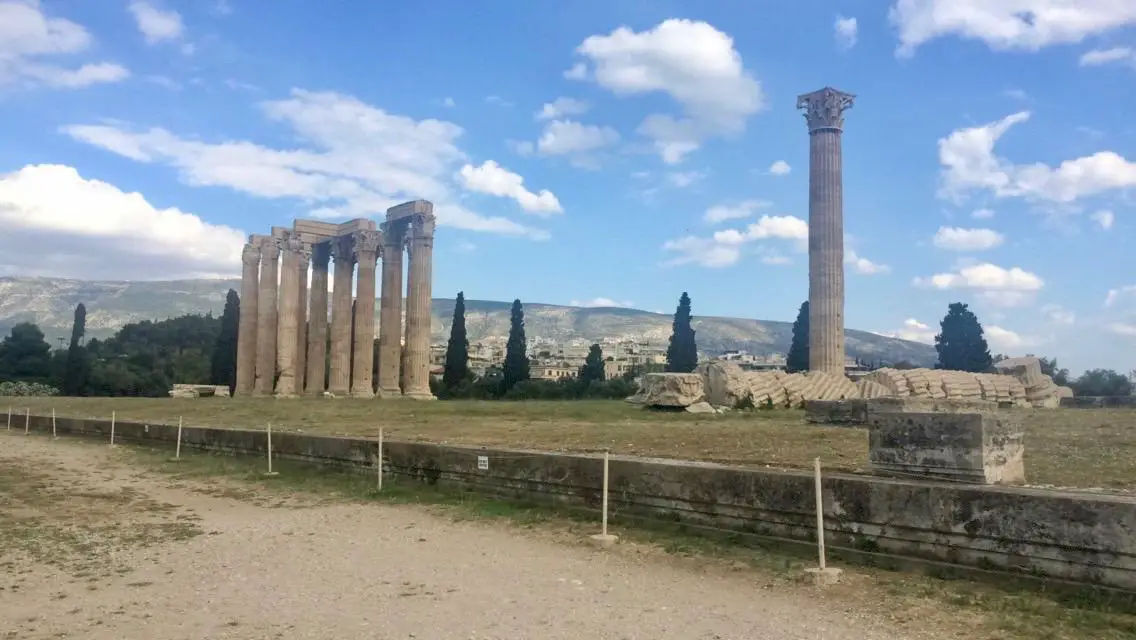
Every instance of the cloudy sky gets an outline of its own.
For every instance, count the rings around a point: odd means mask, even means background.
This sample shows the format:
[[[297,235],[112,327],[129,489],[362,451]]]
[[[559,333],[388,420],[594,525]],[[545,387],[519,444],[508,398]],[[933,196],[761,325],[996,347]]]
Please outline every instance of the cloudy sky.
[[[1050,354],[1072,368],[1136,366],[1136,279],[1132,249],[1136,138],[1131,112],[1136,81],[1136,2],[1109,0],[816,0],[784,4],[661,0],[316,3],[305,0],[238,0],[0,1],[0,273],[132,280],[237,275],[243,236],[305,216],[333,220],[380,215],[390,204],[421,197],[436,203],[435,294],[486,299],[629,306],[670,312],[684,289],[692,294],[695,314],[791,320],[807,292],[808,136],[795,96],[829,85],[858,95],[844,131],[848,326],[929,342],[949,302],[967,301],[983,321],[994,352]]]

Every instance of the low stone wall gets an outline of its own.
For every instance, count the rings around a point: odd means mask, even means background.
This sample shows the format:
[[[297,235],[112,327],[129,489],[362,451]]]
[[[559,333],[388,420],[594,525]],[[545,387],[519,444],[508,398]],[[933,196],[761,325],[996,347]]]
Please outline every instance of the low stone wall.
[[[899,556],[1036,576],[1048,576],[1136,591],[1136,501],[1134,497],[831,474],[823,483],[826,536],[833,547],[875,549]],[[611,460],[611,503],[615,522],[625,515],[711,526],[717,529],[806,541],[814,536],[813,477],[807,472],[739,468],[707,463],[616,457]],[[385,466],[393,472],[431,484],[443,484],[497,496],[595,508],[601,503],[602,459],[598,456],[517,451],[390,441],[384,447]],[[281,457],[342,466],[373,467],[378,443],[372,440],[274,432],[273,448]],[[182,445],[227,453],[265,455],[266,437],[263,431],[184,427]],[[116,440],[173,447],[177,426],[117,422]],[[58,418],[58,433],[108,439],[111,426],[108,421]],[[51,432],[51,418],[34,416],[30,422],[34,430]]]
[[[1077,396],[1062,398],[1059,405],[1063,408],[1131,408],[1136,407],[1136,396]]]

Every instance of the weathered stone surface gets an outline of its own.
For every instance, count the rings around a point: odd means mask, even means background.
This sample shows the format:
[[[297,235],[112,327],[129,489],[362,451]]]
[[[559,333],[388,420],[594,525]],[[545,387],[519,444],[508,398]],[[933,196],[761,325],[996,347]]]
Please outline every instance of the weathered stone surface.
[[[206,385],[184,384],[173,384],[168,392],[169,396],[175,398],[225,397],[226,398],[230,397],[230,388],[225,385]]]
[[[998,410],[998,403],[981,400],[953,399],[913,398],[898,398],[884,397],[868,400],[866,404],[868,413],[965,413]]]
[[[982,484],[1021,484],[1025,482],[1023,432],[1020,415],[1014,412],[948,413],[873,412],[869,410],[868,416],[870,448],[869,457],[872,468],[879,472],[907,477],[918,476],[933,477]]]
[[[703,401],[705,397],[704,380],[703,376],[697,373],[647,373],[640,379],[640,388],[637,394],[627,399],[628,402],[650,406],[675,407],[687,407]]]
[[[995,363],[995,369],[999,374],[1015,377],[1025,388],[1025,398],[1031,406],[1038,408],[1055,408],[1060,406],[1060,389],[1049,376],[1042,373],[1040,359],[1033,356],[1010,358]]]
[[[863,399],[849,399],[845,400],[805,400],[805,418],[808,423],[821,424],[858,426],[867,424],[867,401]]]
[[[1066,386],[1060,386],[1057,393],[1058,397],[1062,400],[1066,398],[1072,398],[1075,396],[1075,392],[1070,387]]]
[[[735,363],[724,361],[713,361],[699,366],[696,372],[705,377],[705,397],[712,406],[735,407],[743,401],[750,392],[748,381],[746,377],[747,372]]]
[[[889,396],[898,397],[905,397],[909,395],[909,391],[906,379],[903,371],[885,367],[869,373],[862,378],[862,380],[872,382],[880,385],[887,389]]]
[[[891,395],[888,388],[876,381],[862,378],[856,382],[860,398],[866,399],[883,397]]]
[[[685,407],[685,411],[696,414],[714,414],[718,412],[714,408],[709,402],[702,401]]]

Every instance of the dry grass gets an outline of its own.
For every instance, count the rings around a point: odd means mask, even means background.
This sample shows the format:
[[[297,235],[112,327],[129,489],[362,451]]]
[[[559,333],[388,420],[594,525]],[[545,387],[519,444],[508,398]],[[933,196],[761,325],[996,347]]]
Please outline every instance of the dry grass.
[[[183,415],[187,425],[227,427],[261,428],[270,421],[275,429],[334,435],[376,436],[381,425],[388,439],[577,452],[608,449],[617,454],[712,461],[753,466],[808,467],[818,455],[828,468],[856,472],[867,464],[867,436],[865,430],[806,425],[800,411],[760,411],[707,415],[647,411],[619,401],[437,402],[332,400],[72,398],[12,398],[15,424],[19,426],[24,408],[45,416],[54,408],[59,416],[108,418],[113,410],[120,420],[174,423]],[[1136,409],[1069,409],[1027,411],[1027,473],[1031,484],[1136,491],[1136,471],[1130,461],[1136,458]]]

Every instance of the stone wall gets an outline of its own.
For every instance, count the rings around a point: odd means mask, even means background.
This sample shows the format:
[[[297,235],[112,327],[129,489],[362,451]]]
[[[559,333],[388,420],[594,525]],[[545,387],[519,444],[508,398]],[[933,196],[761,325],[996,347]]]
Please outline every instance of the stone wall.
[[[1129,408],[1136,407],[1136,396],[1081,396],[1077,397],[1062,397],[1059,405],[1063,408]]]
[[[893,555],[1037,576],[1050,576],[1136,591],[1136,501],[1134,497],[831,474],[824,479],[825,524],[830,545],[835,548],[879,550]],[[610,467],[613,522],[632,516],[710,526],[723,530],[806,541],[813,537],[815,522],[811,473],[730,467],[716,464],[614,457]],[[387,469],[429,484],[444,484],[511,499],[524,499],[594,508],[599,506],[603,460],[598,456],[529,452],[389,441],[383,450]],[[273,433],[273,449],[282,457],[333,465],[373,468],[378,445],[374,440],[282,433]],[[264,455],[266,438],[263,431],[184,427],[182,445],[221,452]],[[115,439],[170,447],[176,438],[177,426],[117,422]],[[58,433],[109,438],[110,421],[58,418]],[[30,424],[36,431],[50,431],[50,417],[34,416]],[[479,469],[479,456],[484,456],[488,469]]]

